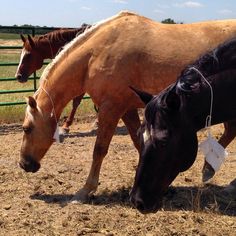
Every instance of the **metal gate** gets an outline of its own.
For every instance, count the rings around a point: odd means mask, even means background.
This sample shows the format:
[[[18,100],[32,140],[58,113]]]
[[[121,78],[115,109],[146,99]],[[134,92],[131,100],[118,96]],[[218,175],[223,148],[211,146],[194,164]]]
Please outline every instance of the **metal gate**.
[[[35,92],[37,89],[37,79],[40,79],[36,71],[29,79],[29,80],[33,80],[33,86],[28,89],[24,89],[4,90],[0,90],[0,106],[5,106],[18,105],[25,104],[25,101],[12,101],[8,102],[4,101],[1,97],[4,97],[1,95],[8,94],[20,93]],[[22,33],[23,34],[30,34],[34,36],[39,33],[36,32],[40,31],[42,35],[43,30],[45,34],[46,33],[53,30],[59,29],[60,28],[48,27],[24,27],[4,26],[0,26],[0,30],[1,32],[5,31],[5,33],[9,30],[14,30],[19,33],[18,34]],[[0,83],[7,83],[11,81],[16,81],[14,82],[19,83],[15,80],[13,73],[11,77],[3,78],[1,73],[4,67],[16,67],[18,66],[18,62],[14,61],[15,62],[10,62],[0,61]],[[4,54],[4,50],[11,50],[22,49],[22,46],[8,46],[0,45],[0,54]],[[48,63],[43,63],[46,64]]]

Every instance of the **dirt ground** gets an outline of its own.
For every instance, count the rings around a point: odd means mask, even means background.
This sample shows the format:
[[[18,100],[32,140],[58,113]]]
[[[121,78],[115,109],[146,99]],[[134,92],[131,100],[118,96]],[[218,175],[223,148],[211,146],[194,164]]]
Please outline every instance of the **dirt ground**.
[[[236,177],[236,147],[234,141],[227,149],[229,156],[220,170],[210,184],[204,186],[201,182],[201,170],[204,157],[199,153],[194,165],[187,171],[179,175],[173,183],[165,197],[163,209],[154,214],[143,215],[131,206],[129,200],[129,192],[133,182],[138,155],[124,126],[120,123],[114,136],[107,156],[104,161],[101,172],[99,189],[87,204],[73,204],[69,201],[84,183],[90,167],[94,142],[96,137],[93,132],[88,132],[92,126],[92,119],[82,119],[73,124],[70,133],[65,139],[63,144],[54,144],[43,159],[40,171],[34,174],[26,174],[18,167],[19,151],[22,137],[21,124],[0,124],[0,235],[16,236],[27,235],[137,235],[189,235],[215,235],[236,235],[236,201],[234,197],[222,194],[223,187]],[[213,130],[215,135],[219,137],[222,131],[222,126],[216,126]],[[203,139],[205,133],[199,132],[199,140]]]

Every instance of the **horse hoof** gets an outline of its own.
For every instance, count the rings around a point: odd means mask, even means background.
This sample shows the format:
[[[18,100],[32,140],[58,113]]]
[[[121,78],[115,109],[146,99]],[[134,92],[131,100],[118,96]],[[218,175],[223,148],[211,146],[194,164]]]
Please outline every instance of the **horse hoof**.
[[[67,132],[64,128],[60,127],[59,128],[59,142],[62,143],[64,142],[65,136],[69,131],[69,128]]]
[[[59,130],[60,128],[59,133],[65,135],[69,133],[70,129],[66,127],[60,127]]]
[[[81,190],[72,197],[71,202],[73,204],[85,203],[88,201],[88,197],[89,198],[87,193],[84,193],[86,192],[82,190],[84,189]]]
[[[213,178],[213,177],[215,174],[215,172],[213,168],[209,165],[206,166],[205,165],[202,171],[202,175],[203,173],[202,178],[202,182],[206,182]]]
[[[98,120],[96,119],[92,125],[92,127],[91,131],[97,131],[98,127]]]

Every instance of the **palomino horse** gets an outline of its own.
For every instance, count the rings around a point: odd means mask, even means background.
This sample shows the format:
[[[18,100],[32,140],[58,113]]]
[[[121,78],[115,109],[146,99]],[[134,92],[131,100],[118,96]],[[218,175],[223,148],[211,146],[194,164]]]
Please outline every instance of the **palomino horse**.
[[[21,38],[23,42],[23,49],[21,53],[20,61],[15,76],[18,81],[22,83],[27,82],[29,76],[37,70],[41,68],[43,64],[44,59],[53,59],[57,55],[59,51],[62,47],[73,39],[78,35],[84,32],[85,28],[90,27],[90,25],[83,24],[81,28],[75,29],[62,29],[51,32],[41,36],[32,38],[29,34],[27,39],[21,34]],[[75,113],[84,95],[83,94],[73,99],[72,110],[69,116],[63,126],[63,130],[67,132],[69,131],[69,127],[72,123],[74,118]]]
[[[231,129],[231,138],[235,137],[236,129],[236,38],[217,47],[216,49],[202,57],[195,63],[187,67],[181,74],[176,83],[171,85],[157,96],[154,97],[147,93],[137,92],[147,105],[145,111],[145,121],[142,126],[140,133],[140,137],[142,141],[142,151],[140,157],[133,188],[131,192],[131,200],[138,209],[142,212],[155,212],[161,206],[161,202],[164,192],[179,173],[184,171],[191,167],[195,160],[198,148],[197,131],[205,127],[206,121],[210,117],[212,125],[227,121]]]
[[[20,165],[25,171],[36,172],[40,167],[40,161],[43,157],[53,142],[53,136],[57,126],[57,122],[63,109],[72,98],[86,92],[90,95],[94,103],[99,106],[98,120],[99,124],[93,155],[92,164],[89,175],[83,188],[75,195],[75,199],[85,199],[97,189],[100,169],[119,119],[122,118],[127,127],[136,148],[140,150],[139,141],[137,131],[140,125],[137,108],[144,106],[143,102],[130,90],[129,86],[152,93],[157,93],[173,82],[184,67],[206,51],[213,48],[221,42],[236,35],[236,20],[218,21],[190,24],[168,25],[155,22],[149,19],[132,13],[123,12],[90,28],[83,34],[79,36],[66,46],[44,72],[41,78],[41,85],[37,94],[29,98],[26,115],[23,125],[24,134],[21,149]]]

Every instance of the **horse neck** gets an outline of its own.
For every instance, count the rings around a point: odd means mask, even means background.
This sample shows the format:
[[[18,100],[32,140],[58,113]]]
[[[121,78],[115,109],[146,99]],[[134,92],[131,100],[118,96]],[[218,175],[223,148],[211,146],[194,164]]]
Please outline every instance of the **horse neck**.
[[[65,90],[63,86],[54,85],[54,83],[50,84],[47,80],[45,84],[44,82],[42,86],[41,84],[38,90],[37,103],[39,107],[42,111],[47,117],[49,116],[54,117],[56,122],[59,121],[60,116],[64,108],[69,101],[73,99],[73,94],[71,97],[71,93],[65,93]]]
[[[66,44],[68,43],[73,39],[79,34],[83,32],[86,29],[82,27],[78,29],[66,30],[61,30],[47,34],[43,37],[44,43],[44,44],[47,48],[47,58],[53,59],[58,53],[61,48]]]
[[[236,40],[234,39],[226,42],[221,45],[220,45],[215,49],[208,53],[204,55],[195,63],[189,68],[194,67],[195,67],[200,70],[203,75],[204,73],[204,76],[210,76],[215,74],[223,70],[225,70],[236,69],[236,56],[235,52],[236,48]]]
[[[52,68],[46,69],[44,73],[41,78],[42,82],[40,85],[39,90],[40,91],[38,100],[40,104],[40,108],[43,107],[47,112],[54,107],[55,109],[57,119],[59,119],[62,111],[69,101],[70,101],[75,97],[79,96],[85,93],[84,85],[85,83],[88,62],[91,56],[90,54],[80,55],[76,54],[73,59],[68,60],[67,57],[57,62],[57,65],[52,66]],[[71,73],[73,69],[75,59],[77,64],[77,69]]]
[[[210,90],[210,86],[205,83],[201,87],[200,91],[196,92],[191,95],[186,96],[184,109],[188,112],[188,117],[192,122],[193,126],[197,132],[199,130],[206,126],[207,118],[210,114],[211,99],[213,99],[212,116],[211,125],[219,124],[228,120],[236,119],[236,102],[235,104],[236,96],[235,92],[236,84],[236,70],[228,70],[219,73],[209,78],[207,78],[213,92],[213,96],[211,96]]]

